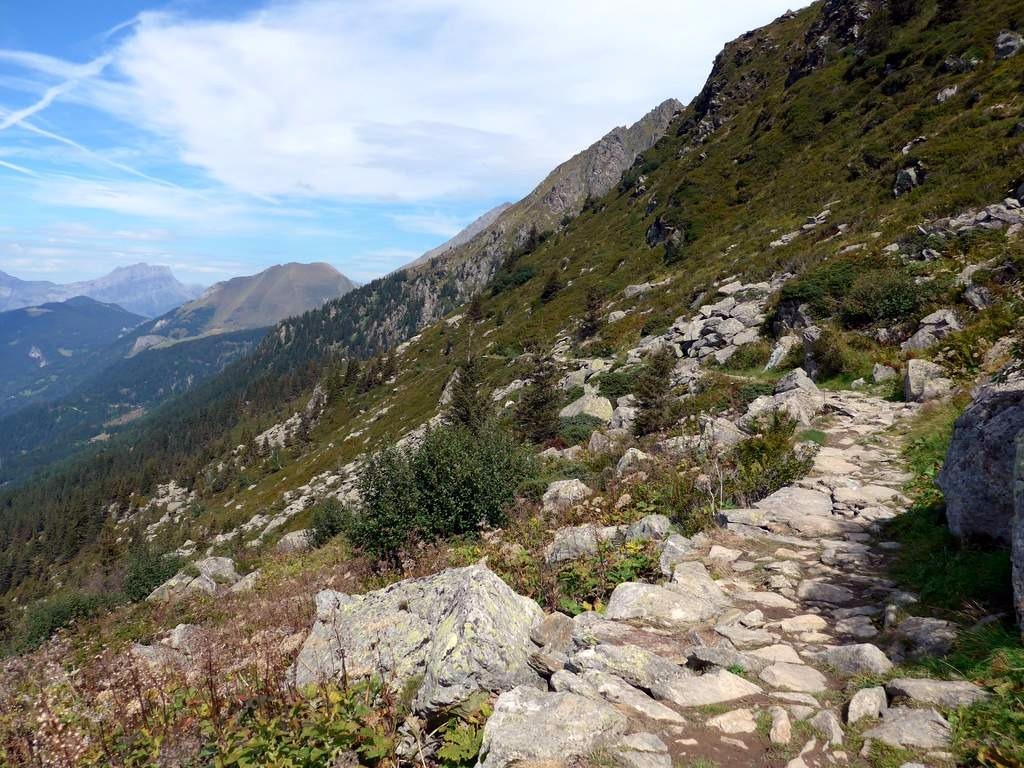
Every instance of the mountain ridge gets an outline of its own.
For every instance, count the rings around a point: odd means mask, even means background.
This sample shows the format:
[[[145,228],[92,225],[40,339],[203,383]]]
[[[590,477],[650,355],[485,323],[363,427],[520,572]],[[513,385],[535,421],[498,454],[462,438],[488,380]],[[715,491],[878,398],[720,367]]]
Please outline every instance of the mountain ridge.
[[[155,317],[198,296],[202,290],[201,286],[186,285],[179,282],[167,266],[139,263],[117,268],[96,279],[59,284],[48,281],[24,281],[0,270],[0,311],[4,311],[69,299],[75,296],[83,295],[101,302],[117,304],[127,310],[148,317]]]

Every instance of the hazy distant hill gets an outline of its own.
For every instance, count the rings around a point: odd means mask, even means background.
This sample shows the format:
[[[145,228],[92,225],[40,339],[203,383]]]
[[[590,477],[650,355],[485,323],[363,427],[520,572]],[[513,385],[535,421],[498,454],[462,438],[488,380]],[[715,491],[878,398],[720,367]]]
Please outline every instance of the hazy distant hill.
[[[132,312],[148,317],[156,317],[198,296],[204,289],[200,286],[181,284],[167,267],[141,263],[124,267],[118,267],[108,274],[93,280],[62,284],[45,281],[25,281],[0,271],[0,311],[61,301],[77,296],[86,296],[101,302],[114,303]]]
[[[213,285],[196,299],[140,328],[133,353],[155,346],[207,335],[271,326],[282,319],[299,315],[354,290],[356,284],[327,263],[289,263],[274,266],[255,275],[235,278]]]
[[[103,356],[97,353],[144,321],[144,317],[127,311],[116,305],[99,302],[80,295],[63,302],[57,302],[0,313],[0,402],[5,404],[15,397],[24,400],[60,388],[61,381],[70,371],[84,367],[91,368],[99,364]]]

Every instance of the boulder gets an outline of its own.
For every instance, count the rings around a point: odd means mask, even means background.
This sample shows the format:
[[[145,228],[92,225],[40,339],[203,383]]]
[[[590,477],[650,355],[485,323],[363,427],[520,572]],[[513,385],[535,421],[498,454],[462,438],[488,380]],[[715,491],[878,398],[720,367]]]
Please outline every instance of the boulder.
[[[620,583],[614,590],[607,606],[606,617],[613,620],[631,620],[651,626],[670,628],[679,627],[711,619],[727,607],[729,602],[718,586],[711,580],[703,566],[696,562],[683,562],[675,567],[673,582],[667,587],[635,582]]]
[[[718,704],[761,694],[763,689],[753,683],[724,669],[721,669],[698,676],[687,676],[677,677],[661,685],[655,695],[683,707],[696,707]]]
[[[875,383],[881,383],[895,379],[898,375],[898,371],[890,366],[877,363],[873,366],[872,379]]]
[[[675,724],[681,724],[685,722],[680,714],[660,703],[615,675],[597,670],[588,670],[581,675],[582,681],[594,690],[607,702],[629,710],[649,720]]]
[[[886,692],[894,699],[905,699],[915,704],[928,704],[947,709],[953,709],[987,700],[992,696],[980,687],[967,681],[950,681],[927,679],[900,678],[889,681],[885,686]]]
[[[230,591],[236,593],[252,591],[260,579],[262,574],[260,569],[257,569],[240,578],[236,583],[231,586]]]
[[[660,686],[666,681],[688,673],[683,668],[658,654],[634,644],[620,641],[616,644],[604,643],[580,651],[571,658],[572,667],[582,671],[595,670],[618,676],[635,687],[651,693],[660,698]]]
[[[664,539],[671,531],[671,521],[665,515],[653,514],[644,517],[627,527],[625,534],[625,539],[633,541],[656,541]]]
[[[612,750],[617,763],[629,768],[672,768],[673,762],[667,745],[655,734],[644,732],[626,735]]]
[[[756,730],[757,724],[751,709],[743,708],[730,711],[710,718],[706,721],[706,725],[727,734],[752,733]]]
[[[637,470],[644,464],[651,461],[651,457],[646,453],[636,448],[630,447],[619,460],[616,466],[616,475],[621,476]]]
[[[1012,57],[1018,54],[1024,47],[1024,37],[1016,32],[1008,31],[1001,31],[997,37],[995,47],[996,58],[1000,60]]]
[[[843,744],[844,736],[841,721],[834,712],[827,710],[822,710],[810,720],[810,724],[824,737],[826,742],[834,747]]]
[[[597,553],[599,540],[597,527],[593,525],[582,525],[562,528],[556,531],[553,541],[546,548],[544,554],[546,563],[551,564],[572,560]]]
[[[207,557],[196,562],[176,574],[158,587],[146,598],[150,602],[167,602],[179,600],[191,594],[204,593],[211,596],[223,595],[242,578],[236,571],[234,561],[226,557]]]
[[[883,651],[873,644],[864,643],[859,644],[831,647],[815,655],[818,660],[830,666],[843,675],[848,676],[864,674],[882,675],[892,669],[893,665]]]
[[[765,367],[766,371],[778,368],[789,355],[792,350],[802,345],[801,337],[790,334],[779,338],[772,350],[768,361]]]
[[[895,629],[893,646],[890,650],[890,655],[894,658],[919,658],[923,656],[944,656],[951,650],[957,638],[957,626],[952,622],[935,618],[914,616],[904,620]]]
[[[937,483],[945,494],[947,519],[952,533],[961,538],[983,538],[1009,544],[1014,510],[1014,484],[1015,440],[1024,429],[1024,379],[1001,384],[992,384],[980,388],[970,404],[956,421],[952,439]]]
[[[819,390],[803,368],[795,368],[777,382],[774,390],[775,394],[780,394],[792,391],[798,389],[810,392],[818,392]]]
[[[933,709],[912,709],[904,707],[892,707],[883,712],[883,723],[863,733],[864,740],[873,739],[897,748],[914,747],[924,749],[946,749],[950,742],[950,724]]]
[[[543,614],[536,602],[517,594],[484,565],[445,570],[427,578],[402,581],[366,595],[352,596],[326,589],[318,594],[316,621],[301,650],[293,668],[295,684],[300,686],[341,676],[343,663],[348,679],[361,679],[382,673],[398,689],[413,679],[423,678],[412,704],[415,712],[432,713],[462,702],[477,691],[502,692],[522,684],[539,684],[539,678],[527,663],[536,646],[530,640],[531,629],[541,621]]]
[[[547,512],[564,510],[592,495],[593,491],[588,486],[578,479],[553,481],[542,496],[543,511]]]
[[[583,759],[597,751],[617,743],[628,731],[628,720],[613,706],[600,700],[565,692],[544,692],[528,686],[521,686],[500,695],[495,703],[493,713],[485,725],[478,764],[478,768],[508,768],[514,765],[561,765],[574,759]]]
[[[962,326],[953,311],[948,309],[940,309],[922,318],[918,331],[908,340],[901,345],[902,351],[922,351],[931,347],[951,333],[957,331],[962,330]]]
[[[695,539],[686,538],[678,534],[672,534],[664,542],[659,560],[659,564],[662,572],[666,576],[671,576],[677,564],[694,555],[695,551],[698,547]]]
[[[561,418],[570,418],[578,416],[589,416],[600,420],[607,424],[612,420],[614,412],[613,407],[609,399],[592,393],[586,393],[575,401],[562,409],[559,414]]]
[[[945,371],[938,365],[929,361],[917,359],[908,360],[904,381],[904,397],[907,402],[924,402],[942,397],[952,389],[952,381],[945,377]]]
[[[304,529],[291,532],[284,535],[276,544],[275,549],[278,553],[289,553],[304,552],[311,548],[311,544],[309,532]]]
[[[804,664],[796,664],[785,662],[777,662],[763,669],[758,677],[772,687],[788,691],[807,693],[817,693],[827,690],[827,679],[815,669]]]

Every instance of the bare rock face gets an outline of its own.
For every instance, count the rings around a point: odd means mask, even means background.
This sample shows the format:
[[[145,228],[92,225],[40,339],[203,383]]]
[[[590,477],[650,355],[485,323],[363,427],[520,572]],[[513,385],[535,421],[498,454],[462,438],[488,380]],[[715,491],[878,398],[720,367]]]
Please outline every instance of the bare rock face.
[[[982,387],[962,415],[957,419],[950,447],[937,482],[945,494],[949,527],[956,536],[963,538],[987,538],[1009,545],[1014,511],[1014,471],[1016,438],[1024,429],[1024,379],[1001,384],[993,384]]]
[[[483,564],[463,568],[449,569],[426,578],[402,581],[366,595],[352,596],[326,589],[317,595],[317,619],[294,665],[295,684],[302,686],[319,680],[340,677],[344,671],[350,679],[366,678],[383,672],[397,687],[420,675],[424,679],[412,704],[415,712],[431,713],[466,700],[477,691],[502,692],[523,684],[537,684],[540,680],[527,661],[536,648],[530,638],[531,629],[543,618],[539,606],[528,598],[518,595]]]
[[[527,686],[522,686],[501,695],[496,701],[494,711],[485,726],[479,761],[480,768],[505,768],[512,765],[557,765],[566,763],[572,758],[583,758],[602,748],[610,747],[626,734],[628,727],[627,718],[609,703],[569,692],[543,692]]]

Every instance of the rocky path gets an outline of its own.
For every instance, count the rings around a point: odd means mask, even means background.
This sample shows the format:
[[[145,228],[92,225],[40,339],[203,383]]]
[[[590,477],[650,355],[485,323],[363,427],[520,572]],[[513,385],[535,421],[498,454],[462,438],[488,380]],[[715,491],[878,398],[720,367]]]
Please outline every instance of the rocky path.
[[[915,599],[884,578],[885,558],[899,545],[882,540],[879,523],[901,513],[907,501],[899,491],[905,479],[895,425],[917,407],[852,392],[828,394],[824,415],[813,425],[827,437],[809,476],[748,508],[722,511],[720,529],[709,537],[669,536],[662,545],[663,584],[622,583],[617,587],[604,614],[548,615],[531,633],[538,648],[529,663],[549,685],[524,685],[500,695],[485,730],[481,766],[496,768],[519,762],[563,762],[575,756],[645,768],[695,765],[808,767],[865,764],[873,742],[911,750],[924,765],[949,765],[950,726],[942,713],[986,695],[970,683],[891,679],[894,664],[917,654],[943,652],[955,636],[953,625],[939,620],[908,617],[904,609]]]

